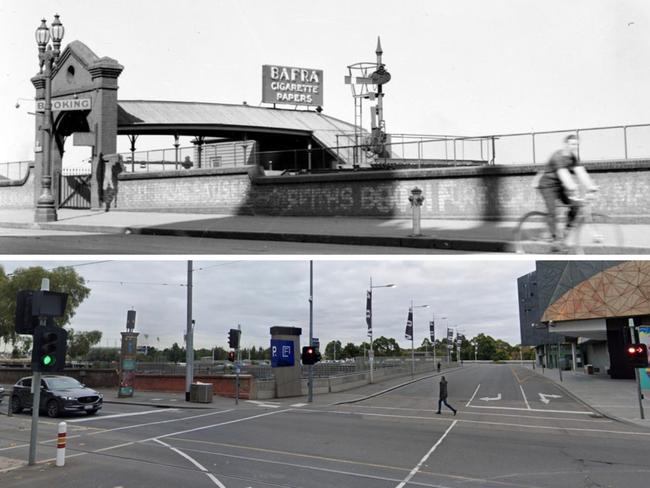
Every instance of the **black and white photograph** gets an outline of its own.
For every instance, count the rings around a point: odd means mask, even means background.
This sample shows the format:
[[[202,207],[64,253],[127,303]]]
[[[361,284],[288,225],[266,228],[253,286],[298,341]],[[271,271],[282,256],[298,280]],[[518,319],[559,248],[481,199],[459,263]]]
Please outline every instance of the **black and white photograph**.
[[[8,135],[0,151],[0,248],[7,254],[439,254],[464,253],[583,254],[646,254],[650,248],[649,208],[650,108],[648,56],[650,8],[643,0],[508,1],[411,1],[402,7],[386,0],[347,2],[248,1],[62,2],[3,2],[2,40],[11,66],[2,79],[3,132]]]

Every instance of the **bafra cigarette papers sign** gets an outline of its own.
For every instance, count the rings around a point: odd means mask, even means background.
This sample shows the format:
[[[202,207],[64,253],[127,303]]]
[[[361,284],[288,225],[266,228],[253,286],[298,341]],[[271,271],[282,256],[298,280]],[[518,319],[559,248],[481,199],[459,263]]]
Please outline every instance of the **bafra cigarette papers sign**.
[[[263,65],[263,90],[262,103],[319,106],[323,106],[323,71],[314,69],[271,65]]]

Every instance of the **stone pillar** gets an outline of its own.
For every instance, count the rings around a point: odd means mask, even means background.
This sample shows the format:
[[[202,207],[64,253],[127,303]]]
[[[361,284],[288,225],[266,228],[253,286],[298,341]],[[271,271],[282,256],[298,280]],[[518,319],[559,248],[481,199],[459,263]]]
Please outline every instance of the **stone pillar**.
[[[279,398],[301,396],[302,392],[300,349],[300,342],[301,328],[289,327],[275,326],[270,328],[271,336],[272,364],[274,374],[276,381],[276,397]]]
[[[96,145],[93,152],[91,189],[91,208],[96,209],[101,207],[103,203],[100,199],[102,186],[100,181],[103,176],[97,171],[103,169],[100,164],[99,156],[117,153],[117,120],[118,116],[117,93],[118,88],[117,79],[124,68],[116,60],[103,56],[88,67],[96,93],[93,110],[93,118],[96,122],[94,129],[96,133]]]
[[[44,133],[42,129],[44,121],[44,112],[35,112],[34,150],[34,195],[33,200],[35,208],[42,189],[41,186],[41,178],[44,156]],[[45,100],[45,87],[46,81],[44,75],[39,74],[30,79],[36,90],[35,93],[35,100]]]

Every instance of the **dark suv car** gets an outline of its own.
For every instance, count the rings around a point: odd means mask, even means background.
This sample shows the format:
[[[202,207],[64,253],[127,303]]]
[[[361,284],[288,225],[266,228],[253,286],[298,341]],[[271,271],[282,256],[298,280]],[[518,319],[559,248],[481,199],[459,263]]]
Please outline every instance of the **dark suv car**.
[[[101,394],[79,383],[76,379],[64,376],[44,375],[41,380],[40,410],[45,412],[51,417],[56,417],[63,412],[84,412],[91,416],[102,408],[103,398]],[[26,377],[19,380],[14,386],[11,396],[11,408],[13,413],[18,413],[25,409],[32,409],[32,396],[31,391],[32,377]]]

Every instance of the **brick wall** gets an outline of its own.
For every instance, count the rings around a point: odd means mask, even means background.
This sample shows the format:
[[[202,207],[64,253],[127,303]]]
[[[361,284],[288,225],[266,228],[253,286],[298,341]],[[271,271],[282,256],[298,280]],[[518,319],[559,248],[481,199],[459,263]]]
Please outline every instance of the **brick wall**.
[[[136,375],[135,390],[185,392],[185,376],[159,375]],[[220,375],[216,376],[194,376],[194,382],[209,383],[213,384],[213,394],[221,396],[231,397],[235,398],[235,375]],[[239,394],[241,399],[255,399],[254,386],[254,378],[250,375],[240,375],[240,390]]]
[[[537,191],[529,186],[539,166],[516,165],[457,168],[441,168],[283,176],[262,176],[257,167],[246,169],[234,168],[185,170],[154,173],[121,175],[116,209],[121,210],[135,210],[302,216],[411,217],[411,208],[408,198],[411,189],[416,186],[422,189],[425,199],[421,211],[424,218],[513,219],[530,210],[543,208],[543,203]],[[595,209],[613,216],[627,217],[634,221],[650,221],[650,160],[585,163],[596,183],[601,186],[601,193]],[[34,182],[31,170],[22,185],[11,182],[0,182],[0,208],[33,207]]]
[[[34,167],[33,163],[31,163],[25,176],[20,180],[0,180],[0,209],[19,208],[34,208],[35,176]]]

